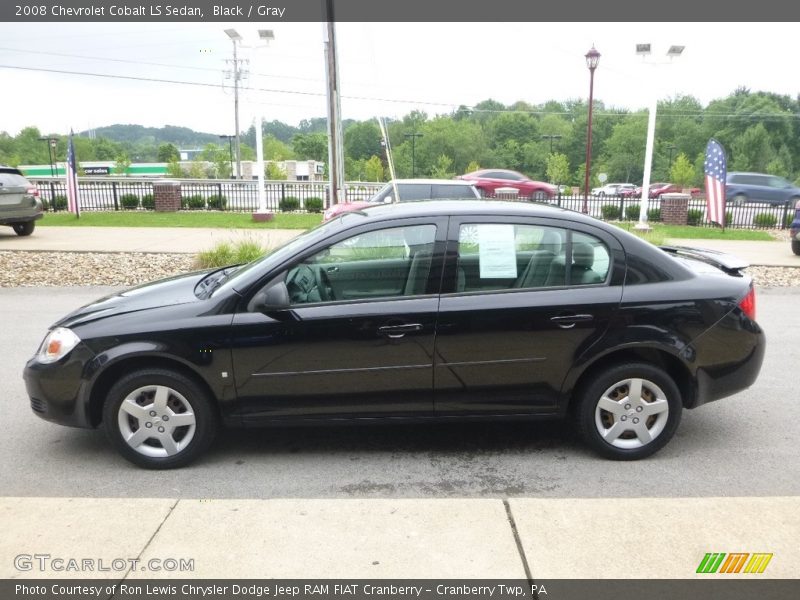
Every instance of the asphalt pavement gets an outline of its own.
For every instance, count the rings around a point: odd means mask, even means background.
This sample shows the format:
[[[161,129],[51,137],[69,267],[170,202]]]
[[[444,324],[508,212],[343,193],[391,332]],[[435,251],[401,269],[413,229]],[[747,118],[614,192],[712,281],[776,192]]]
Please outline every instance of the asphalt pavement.
[[[667,447],[650,459],[626,464],[599,459],[585,448],[564,423],[490,424],[282,429],[225,432],[206,456],[188,468],[164,473],[137,469],[118,456],[100,432],[64,428],[40,420],[31,413],[21,377],[22,366],[35,350],[49,324],[64,313],[112,290],[108,288],[0,288],[0,313],[5,315],[0,342],[0,383],[5,435],[0,437],[0,578],[67,577],[339,577],[690,578],[706,552],[769,552],[775,554],[763,577],[797,577],[800,557],[800,455],[797,451],[800,417],[794,375],[800,360],[797,288],[758,290],[758,319],[768,335],[767,353],[760,379],[747,391],[686,413],[676,435]],[[193,559],[193,571],[64,572],[46,568],[21,569],[16,556],[39,552],[58,557]],[[112,251],[132,242],[149,251],[200,244],[205,233],[165,230],[102,231],[102,249]],[[62,249],[86,249],[95,230],[41,227],[31,238],[0,238],[0,250],[11,240],[29,250],[54,241],[49,232],[68,232],[72,242]],[[752,261],[743,245],[732,252]],[[788,251],[788,244],[775,242],[774,252]]]

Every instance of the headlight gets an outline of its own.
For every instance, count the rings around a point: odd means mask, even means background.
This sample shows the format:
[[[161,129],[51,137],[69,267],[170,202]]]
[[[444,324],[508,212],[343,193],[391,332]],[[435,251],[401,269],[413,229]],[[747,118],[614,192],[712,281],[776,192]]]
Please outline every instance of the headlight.
[[[37,354],[37,360],[41,363],[47,364],[55,362],[68,354],[81,340],[71,329],[59,327],[49,332],[43,341]]]

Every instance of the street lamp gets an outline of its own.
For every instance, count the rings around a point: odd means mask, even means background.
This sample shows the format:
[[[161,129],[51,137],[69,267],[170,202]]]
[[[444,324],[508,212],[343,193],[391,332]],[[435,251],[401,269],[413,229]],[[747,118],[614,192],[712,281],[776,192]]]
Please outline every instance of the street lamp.
[[[423,137],[424,134],[417,132],[410,133],[404,134],[404,138],[411,138],[412,144],[412,178],[416,177],[415,176],[415,146],[416,138]]]
[[[58,139],[50,137],[40,137],[38,141],[43,141],[47,143],[48,147],[48,151],[49,163],[51,173],[51,177],[56,177],[55,168],[57,160],[57,154],[56,150]]]
[[[645,231],[651,229],[647,223],[653,151],[658,97],[655,91],[655,85],[651,85],[652,95],[648,117],[648,125],[645,154],[645,159],[639,217],[638,223],[633,228]],[[661,64],[668,64],[683,53],[685,46],[679,45],[671,45],[666,54],[669,61],[660,63],[654,62],[646,63],[654,66]],[[645,58],[651,54],[651,44],[636,44],[636,54]]]
[[[678,148],[675,145],[671,144],[667,146],[667,150],[669,151],[669,155],[668,168],[670,168],[671,170],[672,160],[672,152]]]
[[[550,143],[550,154],[554,153],[553,152],[553,141],[562,138],[562,136],[553,134],[554,135],[543,135],[542,134],[541,139],[549,139]]]
[[[585,56],[587,66],[590,72],[590,89],[588,111],[587,142],[586,151],[586,157],[584,191],[584,199],[582,211],[585,214],[589,214],[588,201],[591,161],[592,143],[592,124],[593,102],[593,86],[594,72],[599,62],[600,54],[593,45]]]
[[[257,110],[258,115],[256,120],[257,124],[256,129],[257,170],[259,207],[257,213],[262,215],[267,213],[265,181],[265,169],[263,147],[263,142],[262,125],[263,117],[261,110]],[[261,45],[256,47],[255,50],[268,47],[270,42],[275,39],[273,31],[260,29],[258,33]]]
[[[233,152],[232,141],[237,136],[233,135],[220,135],[219,138],[222,139],[227,139],[229,143],[229,153],[230,159],[229,161],[231,174],[231,178],[233,178]]]

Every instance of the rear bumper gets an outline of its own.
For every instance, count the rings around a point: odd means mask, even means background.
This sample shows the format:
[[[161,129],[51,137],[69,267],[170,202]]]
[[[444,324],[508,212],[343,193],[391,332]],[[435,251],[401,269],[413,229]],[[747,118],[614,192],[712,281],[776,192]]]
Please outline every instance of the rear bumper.
[[[41,219],[44,216],[42,212],[24,215],[12,216],[0,216],[0,225],[8,225],[16,223],[33,221]]]

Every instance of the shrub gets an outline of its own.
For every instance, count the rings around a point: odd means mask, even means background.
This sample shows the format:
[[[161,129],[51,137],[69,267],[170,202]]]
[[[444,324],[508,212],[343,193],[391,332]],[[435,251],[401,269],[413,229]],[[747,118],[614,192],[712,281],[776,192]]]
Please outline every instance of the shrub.
[[[68,206],[68,202],[66,196],[59,195],[54,197],[52,205],[54,210],[57,211],[62,210],[66,210]]]
[[[619,205],[614,204],[605,204],[601,206],[601,213],[604,220],[617,220],[621,217]]]
[[[155,207],[154,196],[151,194],[147,194],[142,196],[141,201],[141,205],[143,209],[153,210]]]
[[[218,194],[214,194],[208,198],[208,208],[216,210],[225,210],[227,204],[227,200],[226,196]]]
[[[638,220],[640,212],[640,204],[633,204],[625,208],[625,215],[627,220]]]
[[[754,216],[753,221],[754,225],[758,227],[770,228],[774,228],[777,223],[778,219],[774,214],[768,213],[759,213]]]
[[[259,242],[252,239],[245,239],[232,243],[225,241],[217,243],[213,248],[199,253],[196,258],[195,262],[198,268],[210,268],[221,267],[229,265],[247,263],[260,257],[267,251]]]
[[[120,196],[120,202],[123,209],[129,210],[133,210],[138,209],[139,205],[139,197],[134,194],[124,194]]]
[[[788,229],[791,227],[791,223],[793,222],[795,217],[793,212],[789,212],[786,216],[784,224],[784,228]]]
[[[283,212],[290,212],[298,210],[300,206],[300,203],[298,198],[292,196],[288,196],[279,201],[279,209]]]
[[[725,216],[725,225],[728,226],[732,224],[733,222],[733,215],[732,211],[726,211]]]
[[[193,210],[200,210],[205,209],[205,198],[199,194],[195,194],[182,198],[182,207],[186,209]]]
[[[305,200],[305,208],[308,212],[315,213],[321,213],[323,206],[323,200],[318,197],[310,197]]]
[[[647,210],[648,221],[655,222],[661,222],[661,210],[658,208],[653,208]]]
[[[689,209],[687,213],[687,224],[693,226],[699,225],[702,220],[703,216],[703,210],[699,209]]]

